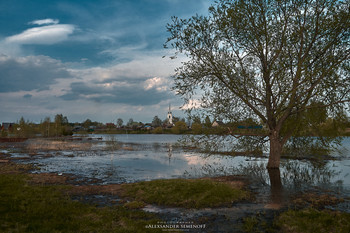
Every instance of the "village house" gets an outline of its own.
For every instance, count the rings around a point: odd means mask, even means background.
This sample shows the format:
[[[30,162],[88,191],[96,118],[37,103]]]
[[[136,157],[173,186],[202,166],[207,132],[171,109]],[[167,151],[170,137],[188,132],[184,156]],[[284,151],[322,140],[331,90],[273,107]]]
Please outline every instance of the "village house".
[[[1,131],[12,131],[15,124],[16,123],[2,123],[1,127]]]
[[[224,123],[221,121],[215,121],[212,123],[212,127],[215,127],[224,126]]]

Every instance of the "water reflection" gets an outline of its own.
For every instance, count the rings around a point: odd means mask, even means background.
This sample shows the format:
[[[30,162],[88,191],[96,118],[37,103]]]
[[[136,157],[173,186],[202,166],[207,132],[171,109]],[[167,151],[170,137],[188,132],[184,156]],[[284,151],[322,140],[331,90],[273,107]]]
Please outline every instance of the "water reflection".
[[[170,166],[170,163],[172,155],[172,144],[168,143],[170,144],[167,144],[168,148],[168,152],[169,164]]]

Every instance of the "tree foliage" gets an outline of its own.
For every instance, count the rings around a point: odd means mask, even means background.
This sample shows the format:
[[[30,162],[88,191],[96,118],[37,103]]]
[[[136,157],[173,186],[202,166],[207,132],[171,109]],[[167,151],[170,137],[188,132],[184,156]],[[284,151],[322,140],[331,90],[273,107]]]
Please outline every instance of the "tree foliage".
[[[117,125],[118,127],[122,127],[123,125],[123,119],[119,118],[117,120]]]
[[[160,127],[162,124],[162,120],[157,116],[155,116],[152,121],[152,126],[155,127]]]
[[[239,120],[249,117],[257,118],[266,125],[269,131],[270,147],[270,155],[268,167],[278,167],[280,155],[284,144],[301,127],[295,127],[294,123],[309,119],[311,109],[326,109],[327,114],[341,112],[346,103],[350,100],[349,30],[350,26],[349,12],[350,4],[348,0],[284,0],[220,0],[210,7],[208,16],[194,16],[188,19],[173,17],[173,21],[167,28],[170,34],[167,43],[179,53],[185,54],[188,58],[176,71],[174,87],[187,103],[199,94],[202,108],[212,115],[214,119]]]
[[[176,125],[170,130],[175,134],[180,134],[185,133],[188,129],[186,123],[183,121],[178,121],[174,124]]]

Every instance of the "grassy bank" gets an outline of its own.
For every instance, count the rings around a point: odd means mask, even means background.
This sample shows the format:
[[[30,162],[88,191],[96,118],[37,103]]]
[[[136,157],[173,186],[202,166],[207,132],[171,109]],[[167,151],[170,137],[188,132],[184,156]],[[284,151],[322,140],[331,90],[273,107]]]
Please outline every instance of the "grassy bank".
[[[0,232],[100,232],[155,232],[144,228],[148,224],[156,223],[159,220],[153,215],[137,210],[131,210],[122,206],[110,208],[99,208],[71,200],[69,196],[63,194],[67,186],[60,186],[36,185],[30,184],[30,179],[28,175],[19,173],[10,168],[2,166],[1,172],[6,174],[0,174]]]
[[[230,207],[233,203],[252,198],[251,194],[244,189],[245,185],[244,180],[240,180],[236,177],[221,177],[209,179],[185,179],[159,180],[119,185],[117,189],[111,189],[113,194],[124,198],[124,202],[112,207],[98,207],[71,200],[75,186],[53,184],[53,177],[49,177],[50,185],[42,178],[41,182],[35,182],[35,177],[26,173],[31,167],[27,165],[21,165],[10,163],[0,163],[0,232],[126,232],[162,232],[162,229],[149,229],[145,226],[162,222],[161,217],[139,210],[147,204],[187,208]],[[323,206],[334,205],[344,200],[325,195],[307,194],[295,199],[293,207],[283,212],[275,212],[273,217],[268,221],[260,214],[242,219],[242,231],[247,232],[338,232],[350,232],[350,214],[335,211],[325,210]],[[83,190],[90,190],[88,194],[98,194],[102,195],[108,193],[108,186],[89,185],[91,186],[78,186]],[[64,178],[62,175],[55,178]]]
[[[249,193],[238,187],[232,187],[231,185],[211,180],[206,180],[200,179],[196,180],[176,179],[170,180],[158,180],[146,182],[142,182],[133,184],[126,184],[124,187],[124,196],[135,200],[135,201],[164,206],[168,206],[188,208],[203,208],[210,207],[229,206],[236,202],[249,198]]]
[[[120,191],[113,193],[124,197],[129,202],[111,207],[98,207],[71,200],[70,194],[74,187],[66,185],[62,182],[57,183],[51,182],[54,177],[50,177],[50,185],[45,182],[36,182],[34,176],[27,174],[28,170],[33,169],[30,165],[22,165],[11,163],[0,163],[0,232],[157,232],[163,229],[146,229],[145,225],[156,224],[161,220],[155,215],[139,210],[148,203],[166,206],[175,206],[189,208],[201,208],[206,207],[229,206],[233,203],[249,197],[249,193],[240,188],[244,185],[239,181],[222,182],[215,180],[204,179],[194,180],[177,179],[171,180],[161,180],[122,185]],[[99,188],[96,188],[97,193],[101,194]],[[43,177],[42,181],[47,180]]]
[[[281,214],[278,218],[276,223],[283,232],[299,232],[312,233],[317,232],[332,233],[330,232],[339,233],[346,233],[350,232],[350,213],[345,213],[327,210],[319,210],[312,208],[308,208],[301,210],[290,210]]]

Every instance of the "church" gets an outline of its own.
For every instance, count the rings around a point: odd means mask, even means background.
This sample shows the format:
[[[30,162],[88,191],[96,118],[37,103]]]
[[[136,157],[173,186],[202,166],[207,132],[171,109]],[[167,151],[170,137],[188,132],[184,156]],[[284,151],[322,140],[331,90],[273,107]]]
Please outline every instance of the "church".
[[[173,121],[173,116],[171,111],[171,107],[169,103],[169,109],[167,114],[168,126],[174,126]]]

